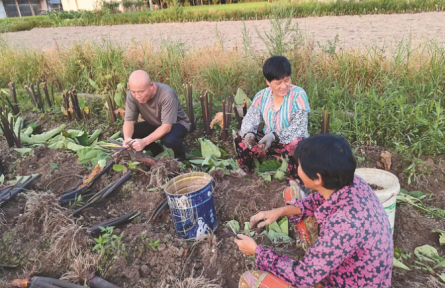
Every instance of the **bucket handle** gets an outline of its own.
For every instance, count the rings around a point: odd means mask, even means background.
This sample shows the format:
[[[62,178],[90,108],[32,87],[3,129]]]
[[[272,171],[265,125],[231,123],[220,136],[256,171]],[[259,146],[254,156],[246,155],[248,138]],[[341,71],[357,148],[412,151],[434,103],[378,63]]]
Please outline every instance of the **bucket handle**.
[[[398,193],[393,193],[390,197],[383,201],[381,201],[382,205],[390,200],[395,196],[397,196]]]

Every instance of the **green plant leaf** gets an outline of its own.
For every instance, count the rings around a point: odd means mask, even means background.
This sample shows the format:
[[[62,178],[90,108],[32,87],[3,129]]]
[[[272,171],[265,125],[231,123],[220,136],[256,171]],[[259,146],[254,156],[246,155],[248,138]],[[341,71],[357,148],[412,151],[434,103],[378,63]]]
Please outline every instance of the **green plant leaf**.
[[[212,155],[216,157],[216,158],[220,158],[221,156],[221,152],[219,148],[209,140],[204,138],[199,138],[198,140],[200,143],[201,147],[201,151],[202,157],[206,158],[208,155]]]
[[[272,224],[266,226],[269,231],[274,231],[280,233],[283,231],[281,229],[277,222],[273,222]]]
[[[271,174],[268,172],[264,172],[266,173],[260,173],[260,175],[263,179],[264,181],[268,181],[270,182],[272,178],[271,179]]]
[[[441,261],[435,266],[432,268],[434,269],[442,267],[445,267],[445,260]]]
[[[99,90],[99,87],[96,83],[96,82],[91,79],[88,79],[91,86],[97,90]]]
[[[245,222],[244,225],[244,232],[247,232],[251,230],[250,226],[250,222]]]
[[[433,232],[435,232],[440,233],[439,240],[440,245],[445,245],[445,231],[437,229],[434,229]]]
[[[225,226],[231,230],[233,229],[236,232],[234,233],[238,233],[240,230],[240,226],[238,221],[234,220],[231,220],[227,222]]]
[[[291,238],[283,233],[274,231],[275,230],[271,230],[266,234],[273,243],[284,242],[288,243],[293,241],[292,238]]]
[[[45,144],[48,140],[61,133],[66,126],[67,125],[63,124],[58,127],[54,129],[44,133],[36,135],[31,135],[31,137],[28,136],[22,133],[20,135],[22,143],[31,144]]]
[[[419,260],[423,261],[436,262],[433,260],[429,258],[435,258],[435,259],[439,258],[438,251],[433,247],[429,245],[424,245],[416,248],[415,247],[414,253]]]
[[[50,167],[54,169],[58,168],[58,165],[55,163],[50,163]]]
[[[281,163],[279,161],[275,160],[266,160],[261,164],[259,169],[259,173],[270,172],[274,172],[278,170],[281,167]]]
[[[236,105],[242,105],[244,101],[245,98],[246,100],[246,104],[248,108],[250,106],[252,102],[251,100],[244,91],[240,88],[238,88],[237,92],[234,98],[234,101]]]
[[[281,158],[282,162],[280,167],[279,170],[285,173],[287,172],[288,163],[282,156]]]
[[[3,186],[5,178],[4,174],[3,173],[0,177],[0,186]]]
[[[439,274],[437,275],[444,283],[445,281],[445,274]]]
[[[284,180],[286,177],[285,173],[283,171],[279,170],[274,174],[273,178],[275,179]]]
[[[79,158],[79,162],[83,165],[85,165],[90,162],[93,167],[97,165],[99,160],[106,159],[108,155],[107,153],[101,150],[90,148],[83,148],[76,153]]]
[[[421,199],[425,198],[426,197],[425,193],[424,193],[420,191],[411,191],[413,192],[409,192],[409,195],[416,198]]]
[[[25,155],[31,153],[33,149],[31,148],[14,148],[14,150],[22,155]]]
[[[104,167],[106,166],[107,161],[104,159],[102,159],[98,161],[98,165],[103,168]]]
[[[285,217],[279,221],[278,224],[280,226],[281,232],[288,236],[289,234],[289,228],[288,219],[289,218]]]
[[[407,266],[404,264],[399,260],[395,258],[393,258],[393,266],[399,268],[410,271],[411,269]]]
[[[113,170],[118,172],[122,171],[126,169],[127,168],[123,165],[114,164],[113,166]]]

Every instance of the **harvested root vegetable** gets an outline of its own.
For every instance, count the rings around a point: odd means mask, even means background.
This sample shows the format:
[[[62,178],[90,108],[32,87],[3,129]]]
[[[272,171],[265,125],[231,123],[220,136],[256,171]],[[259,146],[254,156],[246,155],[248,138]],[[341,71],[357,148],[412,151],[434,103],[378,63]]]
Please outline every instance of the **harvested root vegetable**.
[[[66,204],[73,201],[73,199],[77,199],[78,195],[83,195],[91,188],[92,184],[108,171],[115,163],[114,161],[110,161],[97,175],[94,175],[92,179],[85,184],[84,185],[84,180],[80,185],[76,185],[74,189],[75,190],[71,189],[65,192],[60,198],[59,202],[61,205]],[[86,181],[92,177],[90,176],[94,174],[92,172]]]
[[[36,175],[26,176],[22,176],[18,178],[17,183],[13,186],[7,189],[2,190],[0,193],[0,207],[1,207],[21,192],[27,188],[30,184],[41,176],[41,174],[34,174]]]
[[[127,222],[129,222],[136,218],[140,213],[136,211],[123,216],[103,222],[87,230],[88,232],[97,234],[102,232],[101,227],[105,228],[113,226],[114,227],[121,225]]]
[[[105,198],[120,186],[127,181],[132,178],[132,171],[129,171],[123,176],[119,179],[98,192],[89,200],[89,203],[82,207],[74,211],[70,216],[74,216],[78,214],[85,209],[100,201]]]
[[[257,150],[263,152],[267,151],[266,150],[265,147],[265,144],[258,144],[257,146]]]
[[[40,277],[36,276],[31,278],[30,282],[31,282],[30,288],[79,288],[83,288],[85,287],[79,285],[70,283],[65,281],[46,277]]]
[[[88,283],[89,286],[95,288],[121,288],[99,277],[95,276],[95,277],[89,280]]]

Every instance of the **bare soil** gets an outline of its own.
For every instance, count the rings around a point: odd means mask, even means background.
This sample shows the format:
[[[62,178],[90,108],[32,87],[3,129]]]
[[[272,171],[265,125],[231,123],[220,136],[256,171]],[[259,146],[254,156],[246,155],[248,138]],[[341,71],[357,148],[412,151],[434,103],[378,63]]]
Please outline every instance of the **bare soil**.
[[[133,42],[150,42],[156,50],[163,40],[180,41],[184,42],[186,47],[195,49],[219,43],[219,36],[223,41],[223,46],[228,49],[241,48],[243,41],[243,21],[225,21],[223,22],[204,22],[170,23],[127,25],[76,27],[36,28],[29,31],[5,33],[0,35],[9,44],[18,47],[26,47],[39,49],[60,46],[70,46],[76,42],[82,41],[100,43],[106,40],[124,45],[129,45]],[[427,12],[429,13],[379,15],[314,17],[295,19],[293,23],[298,23],[303,35],[317,43],[325,45],[339,35],[338,47],[344,49],[355,49],[375,46],[381,48],[394,47],[402,40],[410,40],[413,46],[433,40],[440,44],[445,43],[445,12]],[[271,28],[269,20],[244,21],[251,36],[253,48],[259,51],[263,51],[267,49],[255,30],[268,32]]]
[[[0,141],[0,154],[7,169],[7,179],[19,174],[43,173],[42,177],[34,183],[28,192],[18,196],[2,209],[6,224],[0,224],[0,264],[18,265],[12,269],[0,269],[0,287],[9,287],[8,282],[15,278],[24,278],[34,274],[58,278],[64,275],[80,282],[96,266],[96,273],[102,275],[105,279],[122,287],[176,287],[174,281],[201,275],[208,279],[215,279],[222,287],[235,288],[241,274],[248,269],[254,268],[254,260],[239,253],[229,229],[224,227],[224,222],[235,219],[244,224],[254,213],[283,205],[281,193],[288,183],[281,181],[266,182],[255,177],[238,178],[219,175],[217,188],[214,195],[219,225],[214,235],[205,238],[198,242],[187,241],[177,236],[168,209],[164,210],[156,220],[148,222],[150,215],[165,196],[160,189],[153,191],[148,188],[151,180],[151,173],[138,172],[135,177],[103,201],[83,211],[79,217],[70,217],[71,207],[62,208],[57,205],[57,195],[73,186],[79,180],[74,174],[85,175],[90,172],[78,163],[76,155],[66,152],[50,150],[44,147],[35,149],[32,155],[22,157],[7,147],[5,139]],[[445,229],[444,221],[425,217],[408,205],[398,205],[397,209],[394,236],[395,246],[407,253],[412,253],[417,246],[428,244],[436,247],[441,255],[445,255],[445,249],[440,247],[437,234],[432,229]],[[404,170],[408,165],[399,156],[392,156],[391,172],[398,176],[404,189],[411,191],[420,190],[428,194],[426,204],[445,209],[444,185],[445,157],[424,157],[424,163],[419,166],[419,180],[407,186]],[[96,235],[87,234],[87,229],[102,222],[138,210],[142,214],[132,222],[114,229],[115,236],[125,232],[122,241],[126,247],[125,253],[105,261],[92,252]],[[406,271],[395,268],[393,274],[393,287],[442,287],[429,273],[417,270]],[[380,154],[385,148],[372,146],[362,146],[357,149],[361,167],[380,167]],[[274,244],[264,237],[258,237],[256,241],[298,260],[304,253],[293,244]],[[124,172],[109,171],[93,188],[99,189],[122,176]],[[46,213],[56,218],[55,223],[41,217]],[[82,252],[70,253],[73,243]],[[50,168],[49,163],[56,163],[59,168]],[[58,237],[62,239],[58,246],[54,239]],[[90,262],[97,261],[96,265],[88,265],[87,257]],[[149,246],[159,240],[157,247]],[[82,263],[80,270],[74,263]],[[408,264],[414,265],[414,257]],[[230,144],[225,149],[230,152]],[[186,143],[193,142],[191,138]]]

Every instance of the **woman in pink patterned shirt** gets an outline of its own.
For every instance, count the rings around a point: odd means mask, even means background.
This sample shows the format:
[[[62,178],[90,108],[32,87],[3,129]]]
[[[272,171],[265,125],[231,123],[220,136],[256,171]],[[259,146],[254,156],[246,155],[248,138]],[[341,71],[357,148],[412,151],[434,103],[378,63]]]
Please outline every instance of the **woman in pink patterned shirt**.
[[[301,141],[297,147],[294,156],[299,164],[298,173],[305,186],[319,191],[301,200],[288,201],[286,206],[254,215],[250,220],[251,226],[263,227],[272,223],[282,216],[290,216],[290,222],[295,224],[306,217],[315,216],[320,228],[320,233],[314,245],[310,247],[302,260],[298,261],[276,253],[272,250],[256,244],[254,240],[244,235],[238,235],[239,239],[235,240],[240,250],[247,255],[255,255],[255,261],[259,271],[250,271],[245,273],[240,280],[240,287],[309,287],[320,284],[324,287],[390,287],[393,255],[393,244],[389,221],[382,205],[374,192],[364,180],[355,175],[356,162],[349,146],[345,139],[327,134],[320,134]]]

